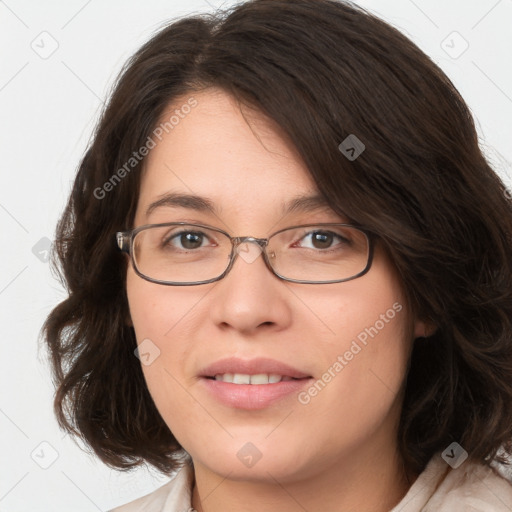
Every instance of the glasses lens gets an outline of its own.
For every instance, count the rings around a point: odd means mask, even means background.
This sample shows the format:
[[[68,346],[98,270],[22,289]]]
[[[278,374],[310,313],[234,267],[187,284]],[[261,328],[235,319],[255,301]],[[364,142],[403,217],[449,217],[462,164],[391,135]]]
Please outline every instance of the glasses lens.
[[[167,282],[185,283],[205,281],[218,277],[225,271],[229,263],[232,246],[229,238],[221,232],[198,225],[169,225],[165,226],[152,226],[137,233],[133,241],[133,254],[135,265],[140,273],[151,279]]]
[[[325,282],[349,279],[358,275],[366,269],[369,259],[369,241],[367,235],[359,229],[342,225],[307,225],[283,230],[270,238],[267,251],[271,265],[278,274],[285,278],[304,281]]]

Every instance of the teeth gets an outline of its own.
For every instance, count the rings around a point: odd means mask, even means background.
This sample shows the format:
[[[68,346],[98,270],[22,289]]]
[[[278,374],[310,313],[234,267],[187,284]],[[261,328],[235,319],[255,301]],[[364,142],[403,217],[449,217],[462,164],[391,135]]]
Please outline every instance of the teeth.
[[[244,374],[228,374],[221,374],[215,375],[215,380],[220,381],[237,384],[253,384],[257,385],[277,383],[281,381],[289,381],[294,379],[288,376],[283,376],[276,374],[258,374],[254,375]]]
[[[250,384],[251,380],[251,378],[249,375],[239,374],[234,374],[232,383],[233,382],[235,384]]]
[[[226,382],[233,383],[234,374],[220,374],[215,376],[215,380],[218,380]]]

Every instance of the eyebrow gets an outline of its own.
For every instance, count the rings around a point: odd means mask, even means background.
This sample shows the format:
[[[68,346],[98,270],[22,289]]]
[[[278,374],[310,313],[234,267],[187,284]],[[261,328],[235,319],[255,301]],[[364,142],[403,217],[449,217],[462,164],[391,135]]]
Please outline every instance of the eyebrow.
[[[218,211],[213,201],[209,198],[196,195],[170,192],[163,195],[149,205],[146,211],[146,217],[150,215],[156,209],[164,206],[171,207],[179,207],[194,210],[200,212],[214,214],[218,214]],[[313,195],[301,195],[294,198],[284,204],[283,213],[287,214],[294,213],[306,213],[321,209],[331,209],[326,200],[321,196],[317,194]]]

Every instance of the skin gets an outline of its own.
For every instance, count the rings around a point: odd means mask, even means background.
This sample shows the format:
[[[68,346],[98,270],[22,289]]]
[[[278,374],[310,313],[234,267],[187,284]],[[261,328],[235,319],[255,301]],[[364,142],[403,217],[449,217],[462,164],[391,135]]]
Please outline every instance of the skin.
[[[194,461],[195,477],[192,505],[197,511],[348,511],[387,512],[401,499],[416,476],[404,474],[395,439],[402,401],[401,391],[414,338],[426,334],[425,324],[409,315],[401,285],[387,254],[377,245],[372,267],[365,276],[343,283],[317,285],[286,282],[271,274],[260,256],[250,264],[239,257],[228,275],[218,282],[188,287],[164,286],[146,281],[135,274],[130,265],[127,272],[127,291],[131,316],[138,342],[148,338],[160,349],[160,356],[142,369],[154,402],[169,428]],[[245,119],[234,99],[219,89],[210,89],[193,95],[199,103],[151,151],[146,162],[134,225],[179,221],[209,224],[226,230],[233,236],[265,237],[280,228],[303,223],[348,221],[327,208],[283,216],[283,204],[297,195],[318,191],[302,160],[277,125],[255,112],[244,109]],[[197,374],[201,368],[228,355],[249,359],[260,356],[278,359],[319,379],[365,328],[373,325],[396,302],[404,308],[305,406],[293,394],[263,410],[251,411],[229,408],[207,394]],[[161,207],[146,217],[147,206],[170,190],[209,197],[219,210],[216,215],[181,207]],[[249,441],[263,454],[260,460],[250,468],[241,463],[236,453]],[[181,98],[169,106],[169,112],[187,100]]]

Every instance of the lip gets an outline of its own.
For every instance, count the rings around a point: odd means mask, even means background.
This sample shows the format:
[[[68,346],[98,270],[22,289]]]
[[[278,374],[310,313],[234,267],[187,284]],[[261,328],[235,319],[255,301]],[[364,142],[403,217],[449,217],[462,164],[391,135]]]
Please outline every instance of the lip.
[[[208,366],[199,372],[199,377],[214,377],[218,374],[234,373],[255,375],[258,374],[277,374],[283,376],[287,376],[298,379],[303,379],[311,376],[299,370],[279,361],[266,358],[257,358],[246,360],[238,358],[230,357],[218,361]]]
[[[297,393],[312,381],[312,377],[297,369],[276,360],[261,358],[246,360],[235,358],[226,358],[218,361],[210,365],[200,372],[200,380],[209,394],[218,401],[226,406],[240,409],[253,410],[263,409],[292,394]],[[291,377],[298,380],[282,381],[277,383],[256,385],[246,384],[237,384],[214,380],[214,375],[226,373],[254,374],[276,374]]]
[[[278,383],[257,385],[237,384],[222,382],[203,377],[199,380],[205,387],[206,391],[219,402],[226,406],[239,409],[254,410],[263,409],[282,399],[293,394],[297,394],[314,379],[310,378],[304,378],[299,380],[283,381]]]

